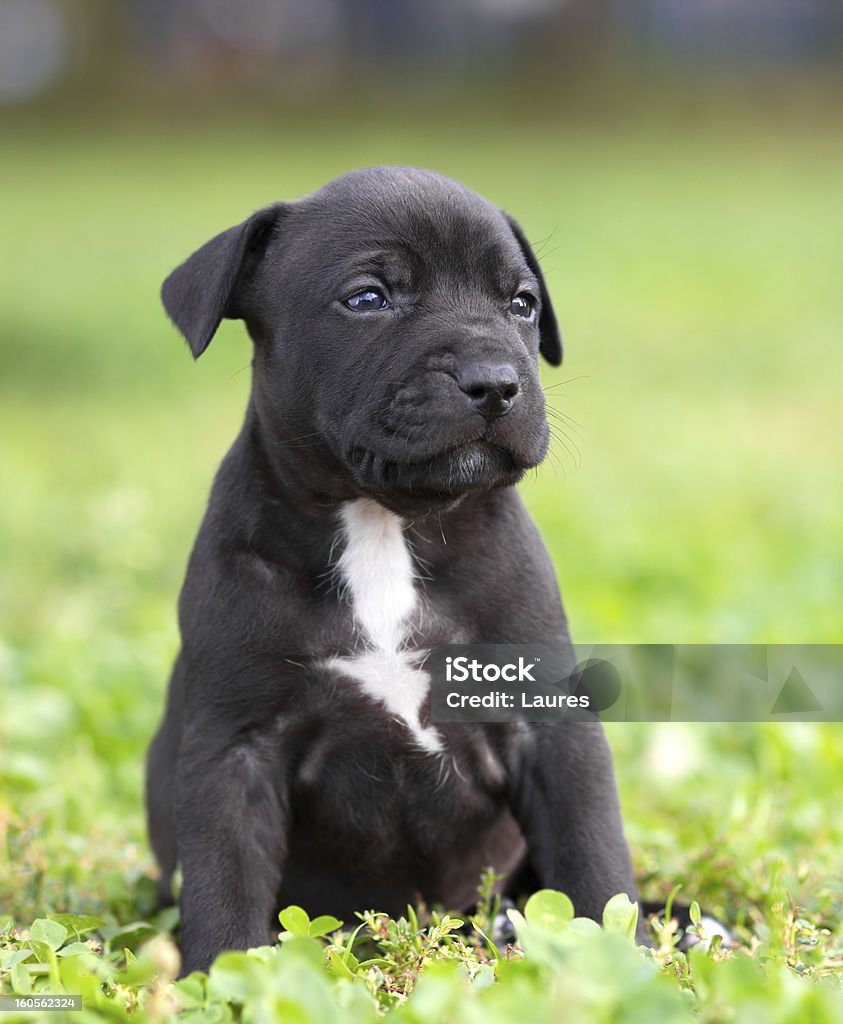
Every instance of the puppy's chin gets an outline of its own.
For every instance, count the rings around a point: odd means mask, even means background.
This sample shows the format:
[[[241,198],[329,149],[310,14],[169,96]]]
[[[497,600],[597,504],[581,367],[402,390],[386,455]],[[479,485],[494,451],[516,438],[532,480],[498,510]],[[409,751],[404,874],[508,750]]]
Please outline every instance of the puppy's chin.
[[[383,505],[400,515],[424,515],[454,507],[469,493],[509,486],[517,483],[534,463],[522,462],[509,451],[484,440],[475,440],[417,462],[385,461],[372,452],[365,453],[354,466],[354,476],[359,486]]]

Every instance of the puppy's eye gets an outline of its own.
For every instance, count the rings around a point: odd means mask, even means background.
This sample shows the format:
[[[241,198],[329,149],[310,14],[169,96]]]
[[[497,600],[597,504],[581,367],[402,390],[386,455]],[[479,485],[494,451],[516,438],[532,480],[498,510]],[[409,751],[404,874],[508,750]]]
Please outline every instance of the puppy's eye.
[[[383,293],[375,289],[366,289],[351,296],[345,300],[345,305],[350,309],[356,312],[366,312],[383,310],[387,308],[389,304]]]
[[[532,318],[535,307],[534,301],[531,296],[525,293],[520,293],[511,300],[509,311],[514,315],[528,320]]]

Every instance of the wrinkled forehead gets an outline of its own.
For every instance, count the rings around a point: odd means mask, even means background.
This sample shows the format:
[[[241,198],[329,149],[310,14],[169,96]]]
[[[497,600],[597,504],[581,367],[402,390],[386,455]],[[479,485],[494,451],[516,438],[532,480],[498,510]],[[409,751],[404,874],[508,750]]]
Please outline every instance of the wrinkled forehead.
[[[351,176],[332,183],[297,204],[296,223],[307,239],[309,260],[338,275],[380,271],[394,280],[416,281],[420,276],[456,277],[464,281],[480,278],[493,281],[505,288],[532,277],[520,248],[503,214],[486,200],[446,179],[409,175],[405,178],[362,179]]]

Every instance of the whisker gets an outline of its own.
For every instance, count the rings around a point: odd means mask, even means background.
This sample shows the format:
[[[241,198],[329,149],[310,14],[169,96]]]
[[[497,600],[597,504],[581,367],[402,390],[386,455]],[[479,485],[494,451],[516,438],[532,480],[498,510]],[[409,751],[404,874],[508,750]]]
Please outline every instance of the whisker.
[[[587,432],[587,428],[581,423],[569,415],[558,410],[555,410],[568,427],[580,436],[582,440],[585,440],[585,433]]]
[[[323,437],[323,431],[315,431],[292,438],[281,440],[273,440],[269,442],[273,447],[281,447],[304,448],[314,446],[320,442],[315,441],[308,444],[297,444],[295,443],[313,437]]]
[[[561,469],[562,477],[565,478],[567,474],[566,469],[560,458],[559,454],[555,450],[552,443],[548,450],[548,457],[551,461],[554,472],[558,479],[558,473]],[[557,439],[553,438],[554,442]]]
[[[546,387],[542,387],[542,390],[547,393],[563,386],[582,380],[590,379],[590,375],[583,374],[575,377],[560,381]]]
[[[559,433],[551,426],[551,435],[558,443],[562,445],[571,457],[574,467],[578,469],[581,468],[582,462],[581,452],[577,444],[568,434],[563,431]]]
[[[554,237],[558,229],[558,224],[553,226],[549,233],[534,243],[533,248],[537,258],[541,259],[550,252],[554,251],[558,251],[559,246],[552,250],[547,250],[545,247]]]
[[[553,417],[559,424],[561,429],[563,424],[569,427],[574,434],[576,434],[580,441],[584,442],[585,438],[583,432],[585,428],[577,429],[582,426],[578,424],[570,418],[561,413],[556,410],[546,409],[547,414]]]
[[[233,373],[229,378],[229,380],[233,380],[237,376],[246,370],[252,368],[252,361]]]

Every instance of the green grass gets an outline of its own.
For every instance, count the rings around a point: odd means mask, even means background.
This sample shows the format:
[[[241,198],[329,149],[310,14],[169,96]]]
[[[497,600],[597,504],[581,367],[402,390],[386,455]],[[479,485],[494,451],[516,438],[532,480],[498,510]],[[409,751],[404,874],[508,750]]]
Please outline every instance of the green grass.
[[[155,726],[176,644],[174,601],[213,472],[238,426],[248,388],[249,349],[240,325],[228,325],[196,366],[163,315],[156,290],[167,270],[206,238],[272,199],[299,195],[349,167],[388,161],[431,166],[460,178],[516,214],[539,248],[566,339],[566,365],[544,375],[554,407],[578,422],[524,492],[553,554],[577,641],[750,642],[843,642],[843,375],[842,140],[815,121],[706,121],[695,131],[640,121],[602,127],[554,122],[548,114],[515,137],[511,125],[453,116],[352,131],[345,121],[176,125],[118,131],[57,124],[17,131],[0,174],[4,214],[0,400],[0,907],[23,931],[5,949],[19,948],[33,919],[67,911],[101,916],[99,970],[118,972],[109,1001],[132,1008],[142,990],[150,1018],[169,1011],[168,964],[123,971],[122,947],[137,940],[118,928],[153,916],[140,793],[142,752]],[[728,1020],[727,1005],[761,1006],[762,1019],[805,1020],[819,974],[833,987],[843,945],[843,828],[837,808],[843,773],[843,730],[838,725],[614,725],[611,730],[628,830],[645,896],[666,896],[674,885],[730,921],[756,962],[745,975],[744,955],[698,963],[692,976],[703,1020]],[[500,969],[500,983],[471,995],[438,966],[399,1011],[407,1019],[447,1019],[447,1013],[504,1020],[533,999],[540,1020],[549,993],[596,1020],[623,1019],[588,986],[604,986],[609,1002],[640,983],[652,1019],[691,1012],[684,966],[664,952],[666,990],[636,953],[592,937],[576,942],[537,941],[532,965]],[[324,953],[312,943],[278,970],[318,990],[326,1005],[374,1005],[370,977],[322,982]],[[436,940],[429,956],[394,966],[412,981],[428,959],[457,960],[469,975],[483,959]],[[275,967],[237,990],[257,1007]],[[217,1003],[231,995],[219,973]],[[822,1005],[813,1019],[840,1019]]]

